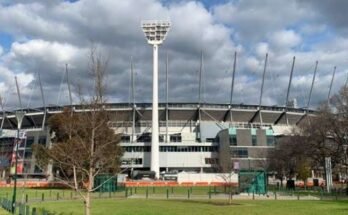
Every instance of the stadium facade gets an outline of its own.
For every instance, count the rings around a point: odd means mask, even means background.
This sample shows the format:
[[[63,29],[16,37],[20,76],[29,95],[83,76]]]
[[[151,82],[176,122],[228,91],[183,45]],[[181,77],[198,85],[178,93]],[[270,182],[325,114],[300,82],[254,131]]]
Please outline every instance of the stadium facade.
[[[274,148],[276,141],[283,136],[289,134],[294,126],[309,117],[313,116],[314,112],[304,109],[284,107],[245,105],[209,104],[185,103],[159,103],[159,163],[160,171],[184,171],[205,172],[228,171],[232,168],[247,169],[263,169],[266,163],[267,151]],[[152,109],[150,103],[144,103],[130,104],[121,103],[117,104],[107,104],[106,108],[110,114],[110,125],[121,137],[121,145],[125,151],[122,161],[122,169],[132,169],[149,170],[151,165],[151,143]],[[47,107],[35,109],[27,109],[22,125],[21,134],[21,142],[18,153],[19,157],[17,172],[20,177],[48,177],[52,175],[51,169],[43,170],[36,165],[31,149],[32,144],[36,143],[45,145],[49,147],[51,143],[49,128],[46,121],[53,115],[62,112],[65,107]],[[0,167],[2,179],[9,176],[14,167],[14,153],[17,123],[14,113],[7,112],[0,118],[2,129],[0,140]],[[75,105],[73,109],[76,113],[82,111],[82,107]]]

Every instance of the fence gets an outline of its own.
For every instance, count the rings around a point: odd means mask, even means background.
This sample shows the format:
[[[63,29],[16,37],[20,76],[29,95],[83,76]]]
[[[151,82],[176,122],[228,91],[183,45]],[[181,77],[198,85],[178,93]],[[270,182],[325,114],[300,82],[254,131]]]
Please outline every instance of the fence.
[[[20,203],[16,203],[15,208],[14,214],[23,215],[52,215],[56,213],[52,213],[44,209],[38,209],[34,207],[30,209],[30,206],[25,204]],[[0,201],[1,207],[5,209],[7,211],[11,213],[12,213],[12,201],[8,199],[4,198],[1,198]]]

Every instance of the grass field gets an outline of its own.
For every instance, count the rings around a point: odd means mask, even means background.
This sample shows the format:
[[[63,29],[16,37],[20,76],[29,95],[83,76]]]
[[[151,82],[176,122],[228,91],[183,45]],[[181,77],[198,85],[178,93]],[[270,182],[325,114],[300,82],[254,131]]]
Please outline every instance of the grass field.
[[[348,214],[348,200],[334,201],[319,201],[269,200],[233,200],[233,205],[227,205],[227,197],[226,199],[213,196],[211,201],[208,201],[208,195],[209,191],[218,193],[223,192],[223,188],[205,187],[173,187],[158,187],[154,188],[150,187],[138,187],[131,190],[128,188],[128,194],[136,194],[135,198],[131,197],[127,199],[125,197],[125,191],[113,193],[102,193],[102,199],[98,199],[100,193],[93,193],[94,198],[92,208],[93,214],[99,215],[110,214],[138,214],[142,215],[163,214],[169,215],[184,214],[195,214],[204,215],[217,214],[221,215],[248,214],[268,215],[277,214],[286,215],[301,214]],[[76,199],[75,193],[69,190],[55,189],[27,189],[19,188],[17,192],[17,200],[22,202],[27,194],[30,207],[44,208],[52,212],[57,212],[57,214],[71,214],[75,215],[83,214],[83,208],[82,201]],[[12,196],[12,188],[0,188],[0,197],[4,197],[10,199]],[[192,196],[200,198],[199,196],[206,200],[187,200],[185,196],[189,191]],[[146,192],[152,198],[161,198],[159,199],[145,199]],[[172,199],[165,200],[167,191]],[[7,214],[4,210],[0,209],[0,215]],[[175,196],[184,197],[180,200],[174,199]],[[57,196],[59,196],[59,201],[55,201]],[[42,202],[42,196],[46,199]],[[305,195],[312,192],[308,191]],[[113,198],[108,199],[109,195]],[[143,199],[134,199],[139,197]]]
[[[128,214],[147,215],[159,215],[163,214],[170,215],[176,215],[180,214],[191,215],[213,215],[217,214],[222,215],[235,215],[239,214],[248,215],[250,214],[267,215],[279,214],[284,215],[307,215],[318,215],[348,215],[348,201],[268,201],[234,200],[232,205],[227,205],[225,201],[212,201],[172,200],[156,200],[134,199],[99,199],[93,201],[92,209],[93,215],[124,215]],[[83,213],[83,206],[81,202],[77,201],[58,202],[46,202],[33,204],[33,206],[40,208],[44,208],[52,212],[57,212],[65,214],[82,215]]]

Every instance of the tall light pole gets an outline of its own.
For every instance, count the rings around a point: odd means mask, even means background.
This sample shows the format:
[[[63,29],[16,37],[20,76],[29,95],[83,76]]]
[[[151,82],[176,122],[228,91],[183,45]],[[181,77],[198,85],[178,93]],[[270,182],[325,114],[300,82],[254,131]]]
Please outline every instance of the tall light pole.
[[[156,175],[156,178],[159,178],[159,137],[158,114],[158,51],[159,45],[163,43],[170,28],[170,21],[150,20],[142,21],[141,26],[147,40],[149,44],[153,46],[153,88],[152,121],[152,134],[151,157],[151,171],[155,171]]]
[[[25,113],[24,111],[16,111],[15,115],[17,120],[17,138],[15,142],[16,143],[15,154],[15,164],[14,181],[14,185],[12,201],[12,209],[11,211],[13,215],[15,212],[16,202],[16,198],[17,180],[17,174],[18,156],[18,148],[20,137],[20,131],[22,123]]]

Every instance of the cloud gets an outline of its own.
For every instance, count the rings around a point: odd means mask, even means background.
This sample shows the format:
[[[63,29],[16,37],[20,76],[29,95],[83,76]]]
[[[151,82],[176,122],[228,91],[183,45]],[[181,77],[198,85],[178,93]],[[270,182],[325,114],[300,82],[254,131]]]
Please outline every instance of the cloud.
[[[235,90],[233,99],[234,103],[258,104],[265,53],[270,54],[266,74],[263,104],[272,105],[284,105],[293,55],[296,59],[293,83],[291,87],[291,98],[296,98],[301,106],[305,105],[312,77],[315,61],[319,60],[318,76],[313,93],[313,105],[326,98],[328,86],[334,64],[338,67],[334,88],[336,93],[346,73],[348,43],[344,31],[344,23],[331,21],[332,13],[328,9],[324,14],[329,18],[325,23],[319,15],[325,10],[321,6],[310,8],[311,2],[270,0],[230,1],[207,6],[197,1],[171,1],[141,0],[116,1],[110,0],[87,0],[74,2],[60,1],[32,1],[0,1],[0,28],[14,38],[14,42],[6,53],[0,54],[0,67],[4,74],[0,76],[0,90],[13,85],[13,77],[17,74],[22,89],[24,103],[33,106],[42,105],[38,82],[38,73],[40,73],[47,104],[68,104],[68,98],[64,64],[68,64],[69,74],[74,90],[74,99],[77,103],[77,91],[81,89],[85,95],[90,95],[93,88],[93,81],[88,72],[89,50],[94,44],[108,61],[107,94],[109,102],[129,102],[130,80],[130,58],[133,57],[136,84],[135,89],[137,102],[150,102],[152,93],[152,49],[146,42],[140,26],[141,19],[170,19],[172,26],[166,40],[160,47],[159,57],[159,89],[160,101],[165,101],[165,57],[167,52],[169,57],[169,101],[174,102],[196,102],[198,98],[198,86],[201,50],[203,53],[203,97],[206,102],[229,103],[234,51],[238,52]],[[8,90],[15,95],[15,88]],[[14,98],[11,105],[17,105]]]

